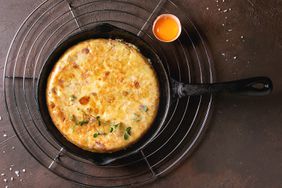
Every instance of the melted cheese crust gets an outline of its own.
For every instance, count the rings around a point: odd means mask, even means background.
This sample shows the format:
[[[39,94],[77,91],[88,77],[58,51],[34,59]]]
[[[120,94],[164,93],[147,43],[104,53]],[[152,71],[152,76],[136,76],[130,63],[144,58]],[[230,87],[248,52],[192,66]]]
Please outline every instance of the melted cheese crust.
[[[103,39],[91,39],[80,43],[68,49],[56,63],[48,79],[46,94],[48,109],[53,122],[57,128],[64,136],[68,140],[79,147],[89,151],[103,153],[109,153],[123,149],[136,142],[150,128],[157,113],[159,100],[159,87],[156,75],[148,61],[138,50],[134,45],[119,40]]]

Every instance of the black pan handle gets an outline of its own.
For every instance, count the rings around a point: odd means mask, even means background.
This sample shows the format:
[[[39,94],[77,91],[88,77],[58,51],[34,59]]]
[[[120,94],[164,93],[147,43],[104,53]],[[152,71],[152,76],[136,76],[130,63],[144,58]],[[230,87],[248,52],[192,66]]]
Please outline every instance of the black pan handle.
[[[269,78],[265,77],[254,77],[252,78],[245,79],[239,80],[226,82],[207,84],[187,84],[179,83],[177,87],[176,86],[177,90],[176,92],[178,93],[179,97],[190,96],[201,95],[205,94],[218,93],[233,93],[251,96],[262,96],[270,94],[273,88],[272,83],[272,82]]]

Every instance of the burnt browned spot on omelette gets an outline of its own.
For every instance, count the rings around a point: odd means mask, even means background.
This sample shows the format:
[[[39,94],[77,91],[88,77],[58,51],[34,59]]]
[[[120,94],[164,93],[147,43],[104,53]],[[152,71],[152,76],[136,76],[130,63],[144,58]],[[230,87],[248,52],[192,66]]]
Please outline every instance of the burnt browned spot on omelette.
[[[53,94],[57,95],[57,89],[56,88],[52,88],[51,90]]]
[[[107,71],[104,73],[106,77],[111,73],[108,71]]]
[[[61,87],[64,87],[64,80],[63,79],[59,79],[58,81],[58,85]]]
[[[148,62],[133,45],[118,40],[98,39],[92,39],[80,43],[67,50],[58,61],[49,76],[46,93],[49,113],[55,125],[62,134],[72,143],[83,149],[95,152],[107,153],[123,149],[134,143],[143,136],[150,127],[156,115],[159,101],[159,90],[156,75]]]
[[[134,87],[138,89],[140,86],[139,82],[138,81],[134,81]]]
[[[82,51],[83,53],[88,54],[89,53],[89,49],[87,48],[83,48]]]
[[[52,108],[52,110],[55,106],[56,105],[52,102],[49,103],[50,108]]]
[[[127,91],[123,91],[122,93],[125,97],[126,96],[129,94]]]
[[[65,116],[63,112],[59,109],[57,113],[57,115],[61,120],[62,121],[66,120],[65,119]]]
[[[79,67],[75,62],[71,63],[73,64],[73,68],[78,69]]]

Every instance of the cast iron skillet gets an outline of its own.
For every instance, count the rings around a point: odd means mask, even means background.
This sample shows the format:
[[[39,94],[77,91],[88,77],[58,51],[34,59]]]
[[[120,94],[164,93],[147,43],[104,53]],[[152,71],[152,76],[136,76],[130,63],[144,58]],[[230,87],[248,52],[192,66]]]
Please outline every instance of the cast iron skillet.
[[[118,159],[123,158],[138,152],[149,143],[150,143],[159,131],[166,120],[171,101],[172,96],[179,97],[198,95],[222,92],[227,92],[259,96],[269,94],[272,89],[272,83],[270,79],[265,77],[258,77],[223,83],[203,84],[185,84],[177,82],[170,78],[169,77],[160,59],[157,54],[147,43],[137,36],[124,30],[108,24],[101,24],[87,31],[83,31],[70,37],[60,44],[51,54],[41,70],[39,80],[37,86],[37,98],[40,112],[47,129],[59,144],[71,153],[83,158],[91,161],[97,165],[106,165]],[[155,121],[147,133],[136,143],[126,149],[112,153],[106,154],[95,153],[84,150],[67,141],[63,135],[58,130],[53,123],[49,114],[46,102],[46,89],[48,77],[54,65],[64,52],[72,46],[82,41],[93,38],[120,39],[133,44],[137,46],[142,54],[151,60],[152,66],[156,71],[159,83],[160,93],[160,100],[158,112]]]

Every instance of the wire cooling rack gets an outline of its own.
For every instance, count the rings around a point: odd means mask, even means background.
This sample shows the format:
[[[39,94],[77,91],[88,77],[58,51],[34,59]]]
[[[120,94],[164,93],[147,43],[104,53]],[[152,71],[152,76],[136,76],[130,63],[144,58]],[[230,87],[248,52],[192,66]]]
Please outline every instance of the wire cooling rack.
[[[7,55],[4,72],[4,92],[5,102],[13,128],[21,142],[32,156],[42,165],[59,176],[73,182],[86,186],[115,187],[144,184],[155,180],[173,169],[190,154],[204,132],[211,109],[212,103],[212,96],[187,97],[173,102],[170,109],[167,121],[160,132],[151,143],[138,153],[132,156],[120,160],[108,166],[102,167],[96,166],[91,162],[75,156],[56,143],[53,138],[47,131],[37,106],[36,91],[37,78],[41,69],[52,50],[67,37],[82,30],[87,29],[101,23],[109,23],[134,33],[146,41],[157,51],[169,74],[172,78],[185,83],[213,83],[213,65],[204,39],[188,16],[173,2],[168,0],[151,1],[127,0],[47,0],[38,6],[24,21],[17,32],[11,44]],[[151,29],[153,20],[161,13],[172,13],[179,17],[183,27],[182,33],[179,39],[172,43],[161,43],[154,38]]]

